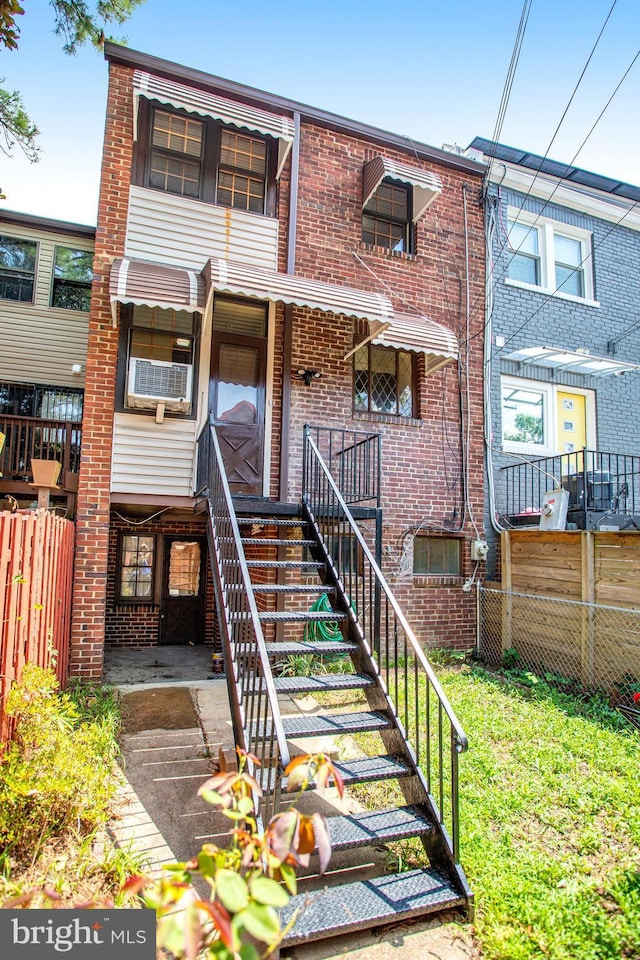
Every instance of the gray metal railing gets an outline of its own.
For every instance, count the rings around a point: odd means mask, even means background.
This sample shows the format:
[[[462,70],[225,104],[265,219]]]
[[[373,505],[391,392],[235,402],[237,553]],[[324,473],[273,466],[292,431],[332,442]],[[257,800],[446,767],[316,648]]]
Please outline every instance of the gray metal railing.
[[[303,507],[320,540],[326,561],[331,567],[345,606],[349,608],[352,628],[376,663],[389,706],[396,718],[398,729],[408,744],[422,773],[434,812],[455,863],[459,861],[458,755],[467,748],[467,738],[424,652],[402,612],[352,515],[331,471],[321,455],[310,428],[305,427],[303,473]]]
[[[283,770],[290,761],[265,641],[218,441],[214,428],[208,425],[199,439],[199,468],[206,468],[210,522],[208,529],[210,553],[221,629],[236,744],[256,756],[260,763],[260,769],[253,772],[265,791],[259,807],[265,823],[279,808]]]

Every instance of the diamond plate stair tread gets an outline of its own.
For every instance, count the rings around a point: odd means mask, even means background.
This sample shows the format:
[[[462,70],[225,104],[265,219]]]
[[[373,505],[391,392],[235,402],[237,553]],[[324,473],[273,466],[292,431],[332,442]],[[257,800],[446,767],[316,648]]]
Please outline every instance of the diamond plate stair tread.
[[[279,693],[295,693],[323,692],[348,689],[355,689],[370,686],[375,682],[371,677],[360,674],[325,674],[313,676],[304,677],[298,676],[274,678],[275,689]]]
[[[411,771],[400,758],[388,755],[380,755],[361,759],[339,762],[334,764],[346,784],[353,783],[362,783],[395,778],[410,775]]]
[[[346,619],[346,614],[339,612],[333,612],[287,611],[268,611],[260,613],[260,619],[264,622],[298,622],[302,623],[325,622],[332,622]]]
[[[346,714],[308,715],[288,715],[281,717],[285,733],[288,737],[299,738],[334,734],[338,735],[348,733],[385,729],[391,725],[389,720],[383,713],[362,711],[356,713]]]
[[[318,892],[296,895],[281,912],[281,923],[286,925],[296,909],[300,911],[294,926],[283,942],[285,946],[360,929],[452,908],[466,902],[449,881],[434,870],[424,869],[328,888]]]
[[[321,594],[325,593],[331,595],[335,594],[335,588],[321,584],[254,584],[253,589],[254,593],[269,594],[295,594],[314,593]]]
[[[366,811],[352,815],[331,817],[327,821],[331,843],[333,850],[350,848],[421,835],[432,829],[432,824],[416,807],[406,806],[401,808],[372,811]]]
[[[283,561],[247,560],[246,562],[248,567],[253,568],[276,569],[290,569],[313,570],[319,570],[324,568],[324,564],[320,562],[306,561]]]
[[[290,546],[315,546],[315,541],[307,539],[293,539],[271,538],[264,538],[242,537],[242,543],[246,545]]]
[[[241,527],[249,525],[254,526],[271,526],[294,527],[302,527],[306,523],[302,519],[298,519],[271,517],[252,517],[246,518],[242,516],[238,516],[238,523]]]
[[[269,656],[280,656],[301,654],[319,656],[339,654],[346,654],[357,651],[359,647],[355,644],[338,641],[333,642],[329,641],[292,641],[281,641],[267,642],[267,649]]]

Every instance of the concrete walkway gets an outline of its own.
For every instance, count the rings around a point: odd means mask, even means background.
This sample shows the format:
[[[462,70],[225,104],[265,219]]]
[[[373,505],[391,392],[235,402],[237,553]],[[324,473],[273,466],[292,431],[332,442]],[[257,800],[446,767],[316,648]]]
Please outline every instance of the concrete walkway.
[[[228,696],[225,678],[206,679],[211,660],[205,649],[164,648],[141,651],[108,651],[105,680],[120,689],[125,717],[125,732],[122,743],[123,779],[110,829],[117,843],[130,846],[146,859],[150,876],[158,876],[163,864],[191,858],[205,841],[222,844],[229,831],[229,821],[197,795],[198,788],[216,767],[220,744],[232,741]],[[328,960],[348,955],[353,960],[469,960],[476,958],[468,928],[459,924],[452,916],[424,922],[413,922],[294,947],[281,953],[295,960]],[[290,700],[287,709],[305,712],[312,707],[307,697],[299,703]],[[360,870],[371,865],[363,861]]]

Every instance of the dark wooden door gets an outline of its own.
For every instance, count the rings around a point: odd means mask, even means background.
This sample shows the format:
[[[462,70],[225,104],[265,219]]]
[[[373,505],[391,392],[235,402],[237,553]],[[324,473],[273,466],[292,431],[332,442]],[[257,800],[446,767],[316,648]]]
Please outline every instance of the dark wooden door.
[[[194,537],[189,538],[165,537],[161,613],[159,643],[169,645],[195,645],[204,643],[205,603],[205,541]]]
[[[231,492],[235,494],[259,496],[263,491],[265,412],[266,339],[216,331],[212,355],[209,404],[211,421],[216,427]]]

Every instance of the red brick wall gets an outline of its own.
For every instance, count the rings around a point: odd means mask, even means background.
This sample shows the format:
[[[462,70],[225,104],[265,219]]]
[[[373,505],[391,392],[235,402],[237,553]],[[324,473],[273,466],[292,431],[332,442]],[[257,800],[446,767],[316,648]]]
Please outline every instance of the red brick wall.
[[[95,247],[94,271],[87,357],[82,452],[78,494],[76,555],[70,665],[70,674],[98,680],[102,675],[105,622],[109,525],[111,457],[118,337],[118,330],[113,327],[109,299],[109,271],[114,258],[123,255],[124,250],[132,149],[132,110],[131,69],[111,66]]]
[[[106,643],[115,646],[154,646],[158,643],[160,607],[158,603],[148,604],[118,603],[116,582],[118,538],[121,532],[142,534],[162,536],[201,537],[206,536],[206,528],[203,520],[183,521],[172,519],[167,520],[160,517],[143,524],[136,518],[135,528],[113,513],[109,541],[109,569],[107,583],[106,612]],[[205,621],[204,642],[220,649],[219,639],[215,625],[215,601],[210,566],[207,556],[206,563]],[[160,568],[162,558],[158,550],[157,556],[156,579],[163,574]]]

